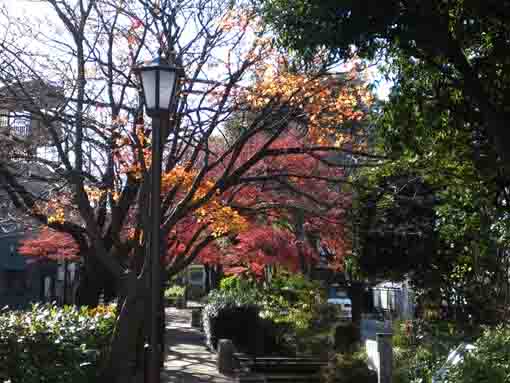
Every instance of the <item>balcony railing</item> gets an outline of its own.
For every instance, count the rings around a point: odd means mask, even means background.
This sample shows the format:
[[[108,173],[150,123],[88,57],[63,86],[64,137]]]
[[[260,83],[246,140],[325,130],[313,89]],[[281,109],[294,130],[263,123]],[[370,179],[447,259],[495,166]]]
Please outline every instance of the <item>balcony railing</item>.
[[[31,134],[32,128],[32,122],[30,113],[11,113],[7,114],[0,114],[0,128],[6,128],[10,130],[12,134],[17,136],[21,138],[27,137]]]

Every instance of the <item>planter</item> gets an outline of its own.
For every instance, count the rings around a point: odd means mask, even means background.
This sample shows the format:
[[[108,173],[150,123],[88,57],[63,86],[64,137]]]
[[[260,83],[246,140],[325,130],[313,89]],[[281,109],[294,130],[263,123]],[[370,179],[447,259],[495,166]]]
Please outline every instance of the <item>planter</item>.
[[[176,298],[175,307],[179,309],[185,309],[186,307],[186,301],[184,297],[178,297],[180,298]]]
[[[164,302],[165,302],[165,306],[167,307],[171,307],[176,305],[176,299],[174,298],[169,298],[165,297]]]

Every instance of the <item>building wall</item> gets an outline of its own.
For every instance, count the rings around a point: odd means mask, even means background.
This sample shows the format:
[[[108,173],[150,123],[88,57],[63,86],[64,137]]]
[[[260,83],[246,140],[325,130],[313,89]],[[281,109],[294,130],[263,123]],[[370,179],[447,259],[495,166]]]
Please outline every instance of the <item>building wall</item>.
[[[18,233],[10,234],[0,236],[0,307],[8,306],[12,308],[26,308],[33,302],[49,301],[55,299],[54,287],[50,290],[50,296],[44,297],[44,279],[51,280],[50,284],[54,286],[57,275],[57,263],[50,261],[36,260],[28,259],[17,252],[17,248],[22,234]]]
[[[406,282],[397,284],[385,283],[379,285],[372,290],[373,292],[374,307],[391,313],[394,317],[402,319],[410,319],[414,317],[414,311],[415,307],[414,300],[414,291],[411,289]]]

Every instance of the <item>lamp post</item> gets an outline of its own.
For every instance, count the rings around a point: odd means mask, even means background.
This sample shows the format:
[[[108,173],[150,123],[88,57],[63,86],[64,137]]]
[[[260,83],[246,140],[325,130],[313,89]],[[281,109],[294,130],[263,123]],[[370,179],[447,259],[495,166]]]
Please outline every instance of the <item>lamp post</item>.
[[[145,101],[146,112],[152,119],[152,150],[151,173],[150,220],[151,224],[150,247],[151,302],[150,325],[150,349],[148,369],[149,383],[160,383],[161,352],[162,353],[159,334],[161,321],[160,315],[161,307],[161,290],[162,286],[160,254],[161,193],[161,181],[162,147],[161,134],[162,130],[167,131],[170,111],[172,107],[177,83],[178,69],[165,58],[160,56],[151,62],[138,68]]]

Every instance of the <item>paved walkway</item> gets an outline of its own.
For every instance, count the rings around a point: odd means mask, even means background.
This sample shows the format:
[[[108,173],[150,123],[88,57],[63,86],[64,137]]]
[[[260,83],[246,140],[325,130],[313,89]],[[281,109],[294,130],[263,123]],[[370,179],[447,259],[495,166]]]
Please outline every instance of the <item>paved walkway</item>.
[[[166,308],[166,357],[161,377],[162,383],[231,383],[235,380],[217,372],[216,363],[216,355],[208,350],[205,346],[205,342],[204,335],[198,330],[191,327],[191,310],[187,309],[182,310],[174,308]]]

